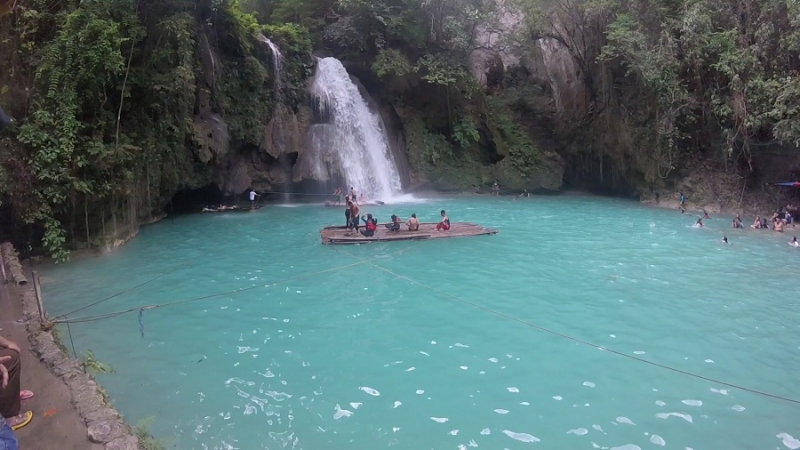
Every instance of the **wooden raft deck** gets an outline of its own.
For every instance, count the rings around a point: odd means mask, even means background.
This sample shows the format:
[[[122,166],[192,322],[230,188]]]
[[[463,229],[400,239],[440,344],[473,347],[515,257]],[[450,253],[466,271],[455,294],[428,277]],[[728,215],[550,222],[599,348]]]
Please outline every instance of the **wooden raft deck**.
[[[409,232],[406,225],[402,224],[400,231],[396,232],[389,231],[382,223],[372,237],[366,237],[358,233],[352,233],[342,226],[332,226],[323,228],[320,233],[323,244],[356,244],[374,242],[434,239],[497,234],[498,230],[483,227],[474,223],[462,222],[453,222],[449,231],[435,231],[436,223],[421,223],[419,231]]]

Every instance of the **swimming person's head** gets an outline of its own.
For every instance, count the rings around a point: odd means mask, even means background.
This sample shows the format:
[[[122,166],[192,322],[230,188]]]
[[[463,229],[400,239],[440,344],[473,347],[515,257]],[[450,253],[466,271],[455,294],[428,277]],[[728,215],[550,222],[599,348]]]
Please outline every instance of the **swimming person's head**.
[[[441,216],[445,216],[446,215],[445,210],[441,210]]]
[[[724,243],[728,243],[728,239],[727,236],[724,236],[722,240]]]

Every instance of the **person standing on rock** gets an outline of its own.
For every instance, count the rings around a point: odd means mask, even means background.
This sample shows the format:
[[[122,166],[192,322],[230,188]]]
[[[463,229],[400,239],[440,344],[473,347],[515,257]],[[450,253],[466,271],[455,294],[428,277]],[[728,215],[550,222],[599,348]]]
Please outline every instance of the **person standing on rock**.
[[[499,184],[498,184],[497,180],[495,180],[492,187],[492,195],[499,196],[500,190]]]
[[[30,410],[21,414],[21,400],[31,398],[34,394],[29,391],[21,391],[21,373],[20,350],[16,343],[0,336],[0,374],[2,378],[0,382],[0,412],[8,425],[14,431],[27,425],[32,420],[33,414]],[[0,441],[6,437],[0,428]]]

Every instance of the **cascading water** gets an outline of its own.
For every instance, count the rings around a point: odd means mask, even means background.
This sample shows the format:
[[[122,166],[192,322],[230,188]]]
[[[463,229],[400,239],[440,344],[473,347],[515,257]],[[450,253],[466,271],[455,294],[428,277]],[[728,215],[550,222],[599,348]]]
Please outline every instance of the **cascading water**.
[[[336,179],[336,173],[343,178],[347,189],[353,187],[359,195],[364,194],[368,199],[387,200],[401,191],[401,180],[389,146],[383,123],[378,113],[370,108],[340,61],[330,57],[317,60],[317,69],[311,88],[315,103],[316,123],[309,130],[313,155],[311,168],[320,179]]]
[[[283,57],[278,46],[265,36],[259,34],[259,39],[268,46],[272,55],[273,62],[274,84],[274,91],[275,109],[273,115],[272,129],[273,141],[285,146],[288,140],[288,137],[284,123],[285,107],[283,101]],[[289,202],[289,194],[285,193],[281,197],[284,203]],[[288,173],[291,167],[283,167]],[[283,190],[288,192],[288,189]]]

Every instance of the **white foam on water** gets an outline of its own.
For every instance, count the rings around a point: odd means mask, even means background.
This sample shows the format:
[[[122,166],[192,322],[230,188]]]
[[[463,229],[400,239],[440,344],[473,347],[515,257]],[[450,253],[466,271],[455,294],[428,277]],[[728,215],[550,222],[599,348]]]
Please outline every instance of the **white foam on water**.
[[[393,405],[393,408],[397,408],[402,405],[402,402],[398,401],[395,401]]]
[[[730,391],[726,389],[720,389],[710,388],[710,391],[714,393],[717,393],[723,395],[729,395],[729,393]]]
[[[430,419],[436,422],[440,423],[444,423],[448,421],[449,419],[449,418],[431,417],[430,418]]]
[[[484,428],[480,433],[482,435],[489,435],[491,432],[492,431],[488,428]]]
[[[340,404],[336,404],[334,411],[335,409],[334,417],[333,415],[334,420],[338,420],[342,418],[343,417],[349,417],[353,415],[353,412],[346,410],[341,409]]]
[[[462,370],[466,370],[469,368],[466,366],[460,366],[460,369]]]
[[[605,433],[600,425],[595,424],[591,426],[594,430],[599,431]]]
[[[689,406],[702,406],[703,402],[699,400],[684,400],[681,402]]]
[[[678,417],[690,423],[693,423],[693,419],[691,415],[687,414],[674,412],[669,412],[671,413],[660,413],[656,414],[656,417],[662,419],[667,419],[670,417],[675,416],[673,417]]]
[[[595,383],[587,381],[583,383],[583,385],[589,387],[593,388],[595,387]]]
[[[435,341],[431,341],[431,343],[432,345],[436,345],[438,343]]]
[[[426,356],[430,356],[429,354],[423,351],[420,351],[419,353],[424,355]]]
[[[745,410],[745,407],[740,405],[734,405],[731,409],[738,412],[741,412]]]
[[[521,402],[520,405],[527,406],[531,405],[530,404],[529,402]]]
[[[359,387],[359,389],[368,394],[374,396],[379,396],[380,394],[380,392],[375,389],[368,387]]]
[[[633,353],[637,355],[641,355],[647,353],[644,351],[634,351]]]
[[[486,373],[485,371],[480,371],[479,374],[482,375]]]
[[[504,409],[495,409],[494,411],[495,413],[503,415],[508,414],[509,411]]]
[[[464,344],[459,343],[455,343],[454,346],[457,347],[465,348],[469,348],[469,346]]]
[[[424,394],[425,391],[421,389],[417,389],[415,393],[419,395]]]
[[[615,419],[618,423],[634,425],[636,424],[629,419],[629,418],[622,416],[621,416]]]
[[[616,338],[616,335],[612,334],[608,335],[613,338]]]
[[[448,434],[455,436],[457,435],[459,431],[458,429],[455,429],[450,431],[449,430]]]
[[[468,447],[478,447],[478,445],[474,440],[470,440],[469,444],[468,442]]]
[[[783,432],[775,436],[782,440],[783,445],[788,448],[793,450],[800,449],[800,441],[787,433]]]
[[[400,431],[400,428],[398,427],[393,427],[393,429],[392,429],[395,434],[397,432]]]
[[[491,358],[488,359],[488,360],[493,363],[497,363],[498,361],[498,359],[493,357]]]
[[[519,391],[519,389],[515,387],[509,387],[507,388],[508,392],[514,393],[518,393]]]
[[[412,366],[413,367],[409,367],[406,371],[407,372],[414,371],[416,368]]]
[[[468,448],[463,444],[459,444],[457,448],[459,450],[465,450]]]
[[[518,441],[530,443],[540,442],[540,439],[532,435],[525,433],[519,433],[508,430],[503,430],[503,433],[509,437]]]
[[[611,447],[611,449],[609,450],[641,450],[641,447],[638,446],[633,444],[624,444],[626,445],[615,447]]]
[[[665,402],[658,400],[654,403],[658,406],[665,406],[666,404]]]
[[[357,410],[362,404],[363,403],[357,402],[351,402],[350,405],[352,408]]]
[[[553,396],[552,398],[555,400],[560,401],[564,398],[560,396]]]
[[[656,445],[661,446],[665,446],[666,444],[665,440],[659,436],[654,434],[650,438],[650,442]]]
[[[714,363],[714,361],[710,359],[706,359],[705,362],[708,363]]]
[[[588,430],[584,428],[580,428],[576,429],[570,430],[566,433],[568,434],[572,434],[580,436],[585,435],[588,433]]]

